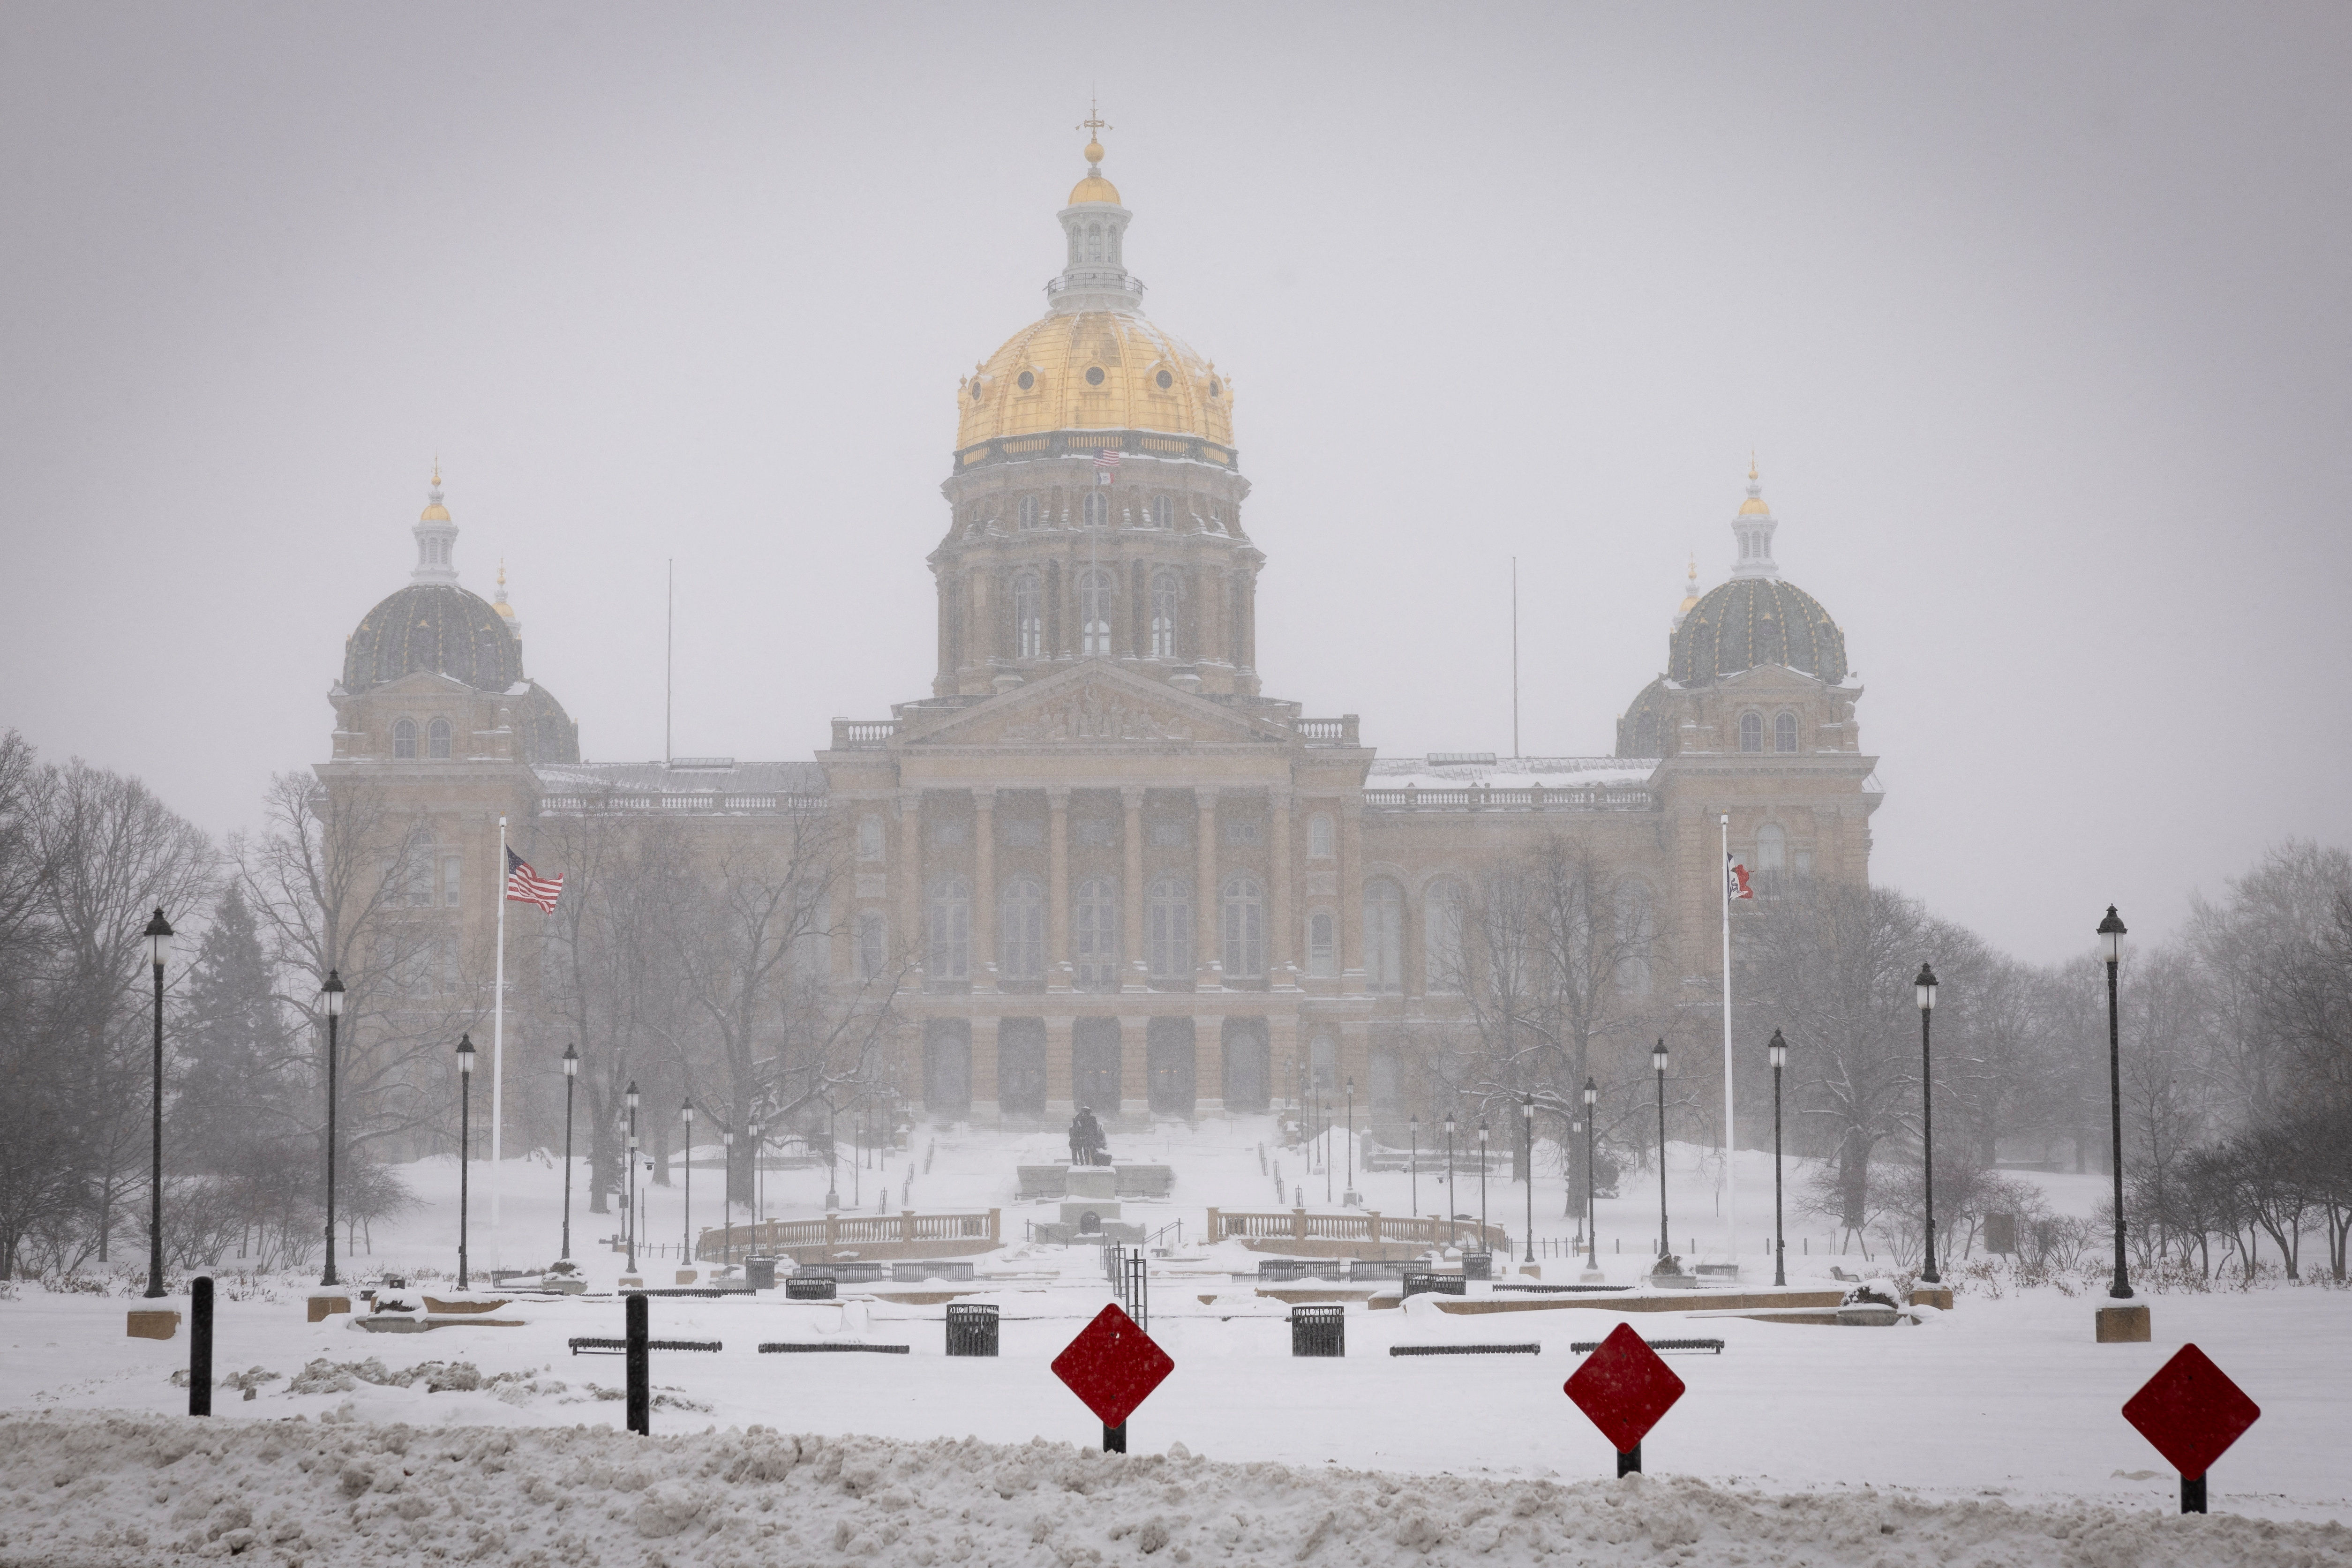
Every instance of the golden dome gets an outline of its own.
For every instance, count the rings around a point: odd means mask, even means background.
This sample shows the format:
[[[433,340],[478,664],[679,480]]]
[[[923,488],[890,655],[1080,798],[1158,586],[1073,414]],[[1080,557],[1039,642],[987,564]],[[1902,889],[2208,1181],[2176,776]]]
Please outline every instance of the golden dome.
[[[961,385],[956,447],[960,450],[998,437],[1065,430],[1131,429],[1195,436],[1231,445],[1233,386],[1211,362],[1139,315],[1104,310],[1048,315],[1009,339]]]
[[[1760,497],[1751,497],[1743,502],[1738,509],[1739,515],[1769,515],[1769,508]]]
[[[1090,172],[1073,188],[1066,205],[1075,205],[1090,203],[1120,204],[1120,198],[1116,187],[1107,179],[1097,173]]]
[[[440,491],[442,481],[436,456],[434,465],[430,485],[429,504],[420,514],[420,522],[451,522],[450,516],[441,500]]]

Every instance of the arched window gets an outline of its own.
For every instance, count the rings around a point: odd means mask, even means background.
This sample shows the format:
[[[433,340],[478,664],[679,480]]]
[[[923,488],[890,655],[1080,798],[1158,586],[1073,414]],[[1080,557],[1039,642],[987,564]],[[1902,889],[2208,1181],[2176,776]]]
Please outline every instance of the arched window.
[[[1310,814],[1307,823],[1308,851],[1310,859],[1329,859],[1335,856],[1335,838],[1333,820],[1326,813]]]
[[[1387,879],[1373,879],[1364,885],[1364,958],[1368,988],[1376,993],[1394,994],[1402,990],[1403,896],[1401,887]]]
[[[1174,519],[1174,503],[1171,497],[1161,495],[1154,497],[1151,503],[1150,515],[1153,528],[1162,529],[1172,529]]]
[[[1105,992],[1116,990],[1118,983],[1118,886],[1108,878],[1091,878],[1079,883],[1075,894],[1073,941],[1076,987],[1082,991]]]
[[[1089,224],[1086,231],[1086,260],[1097,263],[1103,259],[1103,231],[1100,224]]]
[[[1087,656],[1104,656],[1111,653],[1111,633],[1110,618],[1115,594],[1115,579],[1108,570],[1090,568],[1078,573],[1076,580],[1082,632],[1082,653]]]
[[[1769,895],[1778,894],[1781,889],[1787,857],[1786,831],[1778,824],[1765,823],[1757,830],[1755,847],[1755,871],[1759,892]]]
[[[436,759],[448,759],[452,753],[452,727],[446,718],[436,717],[427,726],[427,753],[429,758]]]
[[[1082,518],[1084,526],[1091,528],[1107,527],[1109,519],[1109,498],[1103,489],[1097,488],[1087,492],[1082,500]]]
[[[1338,973],[1336,932],[1337,925],[1336,916],[1331,911],[1319,909],[1310,913],[1307,924],[1307,973],[1313,977],[1335,977]]]
[[[856,858],[862,862],[879,862],[885,859],[885,832],[883,821],[879,816],[868,814],[859,819],[856,834]]]
[[[1034,571],[1022,571],[1013,576],[1013,601],[1017,656],[1025,659],[1043,657],[1044,630],[1042,595],[1039,579]]]
[[[1151,979],[1163,982],[1190,981],[1193,969],[1191,946],[1192,914],[1189,884],[1177,877],[1162,877],[1150,883],[1147,891],[1147,962]]]
[[[403,718],[395,722],[393,727],[393,755],[397,759],[415,759],[418,754],[416,725],[412,719]]]
[[[1633,736],[1633,748],[1635,756],[1645,759],[1661,756],[1659,748],[1659,727],[1656,713],[1645,710],[1636,718]]]
[[[885,975],[888,962],[887,920],[877,912],[859,915],[856,956],[858,977],[863,980],[871,980]]]
[[[1774,751],[1781,753],[1795,753],[1798,749],[1798,720],[1792,713],[1782,712],[1776,716],[1774,722]]]
[[[1176,651],[1179,580],[1176,571],[1163,569],[1153,572],[1150,580],[1150,657],[1171,660],[1177,656]]]
[[[1423,951],[1426,991],[1434,994],[1456,994],[1464,990],[1464,891],[1459,883],[1449,879],[1432,883],[1424,894]]]
[[[1336,1041],[1328,1035],[1318,1035],[1310,1042],[1309,1054],[1310,1072],[1308,1088],[1311,1094],[1327,1097],[1338,1090],[1337,1054]]]
[[[1762,721],[1759,715],[1750,712],[1741,716],[1738,727],[1739,749],[1743,752],[1760,752],[1763,748],[1763,735]]]
[[[1019,527],[1025,530],[1038,528],[1042,524],[1042,507],[1039,498],[1034,496],[1024,496],[1020,500],[1018,513]]]
[[[952,878],[935,888],[929,912],[928,977],[932,980],[963,980],[969,978],[970,889],[964,882]]]
[[[1247,875],[1231,878],[1223,891],[1222,930],[1224,971],[1228,977],[1260,978],[1265,974],[1264,889],[1258,881]]]
[[[999,913],[999,971],[1002,979],[1018,982],[1040,980],[1043,977],[1045,947],[1045,902],[1043,887],[1034,878],[1023,876],[1011,879],[1003,888]]]

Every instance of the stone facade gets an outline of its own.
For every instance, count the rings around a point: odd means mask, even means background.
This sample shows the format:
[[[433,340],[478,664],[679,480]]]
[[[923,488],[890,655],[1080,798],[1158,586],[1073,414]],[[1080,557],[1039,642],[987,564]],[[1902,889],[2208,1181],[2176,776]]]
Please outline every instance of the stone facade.
[[[1412,1096],[1407,1057],[1467,1025],[1459,989],[1464,912],[1484,876],[1561,834],[1599,855],[1652,911],[1646,980],[1665,1005],[1711,1005],[1717,957],[1720,818],[1768,896],[1780,878],[1865,876],[1876,802],[1841,637],[1826,611],[1780,579],[1752,472],[1733,579],[1685,600],[1666,671],[1619,720],[1613,756],[1381,758],[1353,716],[1305,717],[1297,705],[1262,695],[1255,633],[1258,549],[1233,442],[1230,379],[1143,318],[1122,240],[1131,215],[1095,165],[1061,214],[1069,265],[1049,288],[1046,317],[1014,336],[961,384],[944,532],[929,557],[939,599],[937,667],[929,696],[898,705],[890,718],[838,721],[813,763],[611,765],[578,762],[576,732],[554,698],[468,647],[465,667],[499,670],[496,690],[482,690],[442,668],[338,686],[330,789],[367,784],[434,822],[436,854],[459,862],[461,940],[486,957],[494,908],[496,816],[527,854],[536,829],[554,817],[651,811],[712,835],[781,833],[819,819],[840,838],[830,973],[844,983],[895,955],[917,965],[905,1005],[919,1026],[903,1081],[936,1117],[1065,1121],[1078,1103],[1105,1116],[1259,1111],[1311,1085],[1335,1100],[1350,1080],[1370,1113],[1399,1114]],[[456,589],[447,515],[437,494],[420,528],[421,572],[446,568]],[[446,755],[401,754],[392,727],[447,721]],[[527,1011],[531,971],[509,959]]]

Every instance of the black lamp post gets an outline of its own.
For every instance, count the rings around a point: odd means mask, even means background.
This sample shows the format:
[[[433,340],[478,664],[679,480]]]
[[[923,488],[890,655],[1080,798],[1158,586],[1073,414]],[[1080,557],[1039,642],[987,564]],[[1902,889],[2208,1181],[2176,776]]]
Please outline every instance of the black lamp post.
[[[327,1056],[326,1188],[325,1263],[320,1284],[331,1287],[339,1283],[335,1255],[337,1146],[337,1117],[338,1022],[342,1010],[345,990],[336,969],[331,968],[320,989],[328,1030]]]
[[[2107,980],[2111,1082],[2111,1163],[2113,1170],[2115,1223],[2115,1272],[2108,1294],[2115,1299],[2127,1299],[2133,1294],[2127,1274],[2121,1145],[2119,1040],[2117,982],[2121,941],[2128,931],[2111,904],[2097,929],[2102,944]]]
[[[1659,1256],[1662,1260],[1671,1253],[1668,1228],[1665,1121],[1665,1081],[1670,1053],[1660,1037],[1652,1054],[1656,1081],[1656,1098],[1661,1217]]]
[[[691,1184],[693,1124],[696,1114],[690,1101],[682,1103],[681,1112],[684,1123],[684,1136],[685,1173],[684,1179],[681,1263],[689,1269],[695,1261],[691,1227]]]
[[[1926,1228],[1923,1281],[1931,1285],[1940,1282],[1936,1262],[1933,1194],[1932,1083],[1930,1043],[1930,1026],[1938,984],[1930,966],[1924,962],[1915,980],[1915,995],[1921,1019],[1923,1073],[1923,1186]]]
[[[1480,1211],[1478,1239],[1478,1250],[1483,1253],[1490,1252],[1487,1236],[1487,1161],[1489,1129],[1486,1117],[1482,1115],[1477,1129],[1478,1134]]]
[[[624,1093],[627,1123],[625,1180],[625,1200],[627,1222],[625,1226],[626,1239],[626,1269],[631,1275],[636,1275],[637,1210],[636,1206],[638,1134],[636,1122],[640,1095],[633,1079]]]
[[[467,1034],[462,1034],[457,1051],[461,1084],[460,1228],[458,1253],[457,1289],[462,1291],[468,1289],[468,1247],[470,1083],[477,1052]]]
[[[566,1118],[563,1202],[561,1256],[567,1260],[570,1256],[570,1216],[573,1145],[573,1103],[579,1059],[576,1049],[569,1041],[562,1061],[566,1090]]]
[[[166,1294],[163,1282],[163,1256],[161,1224],[163,1146],[162,1113],[163,1095],[163,998],[164,975],[173,932],[159,905],[142,933],[150,946],[153,994],[153,1022],[150,1252],[150,1275],[144,1296],[157,1299]]]
[[[828,1119],[827,1134],[828,1145],[828,1189],[825,1199],[825,1207],[828,1212],[837,1212],[841,1207],[837,1188],[837,1159],[836,1109],[828,1092],[824,1102]]]
[[[1320,1112],[1323,1133],[1323,1165],[1327,1181],[1327,1205],[1332,1202],[1333,1174],[1328,1156],[1328,1137],[1332,1125],[1328,1113],[1329,1109],[1328,1098],[1320,1102]]]
[[[764,1220],[764,1175],[763,1154],[764,1130],[762,1124],[754,1122],[750,1127],[751,1149],[755,1173],[755,1212],[750,1256],[757,1256],[761,1239],[759,1230]]]
[[[1524,1262],[1534,1262],[1533,1243],[1532,1202],[1533,1182],[1532,1132],[1534,1114],[1534,1103],[1531,1095],[1524,1095],[1522,1102],[1523,1141],[1527,1179],[1526,1235]]]
[[[1411,1191],[1409,1207],[1413,1215],[1418,1216],[1417,1179],[1418,1123],[1417,1113],[1409,1118],[1409,1134],[1411,1141],[1411,1153],[1409,1160],[1409,1177]]]
[[[1788,1049],[1780,1030],[1777,1028],[1768,1045],[1768,1054],[1773,1076],[1774,1096],[1775,1217],[1775,1286],[1786,1286],[1784,1259],[1785,1249],[1782,1215],[1782,1074]]]
[[[732,1265],[731,1244],[731,1168],[733,1135],[732,1130],[723,1130],[722,1134],[722,1209],[723,1264],[729,1268]]]
[[[1590,1076],[1581,1092],[1585,1113],[1585,1128],[1587,1135],[1587,1199],[1586,1231],[1588,1241],[1588,1271],[1597,1271],[1597,1194],[1595,1190],[1595,1153],[1598,1089],[1593,1080]]]
[[[1445,1204],[1447,1222],[1447,1241],[1449,1246],[1453,1246],[1457,1239],[1454,1216],[1458,1206],[1454,1191],[1455,1180],[1454,1138],[1456,1124],[1454,1113],[1449,1110],[1444,1122],[1447,1147],[1447,1172],[1445,1185]]]

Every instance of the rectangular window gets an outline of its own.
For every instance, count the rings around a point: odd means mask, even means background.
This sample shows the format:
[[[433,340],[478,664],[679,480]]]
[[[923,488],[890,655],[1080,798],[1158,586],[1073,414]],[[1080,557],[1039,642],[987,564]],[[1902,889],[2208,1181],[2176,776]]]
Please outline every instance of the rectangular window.
[[[1309,916],[1307,946],[1308,974],[1316,977],[1335,977],[1338,973],[1335,932],[1336,919],[1330,911],[1316,911]]]
[[[860,818],[857,828],[856,854],[858,861],[872,862],[883,861],[885,854],[885,830],[881,818],[873,814]]]
[[[1083,848],[1108,848],[1118,841],[1118,823],[1107,818],[1080,818],[1073,825],[1076,844]]]
[[[1149,824],[1147,835],[1149,843],[1154,847],[1170,848],[1184,846],[1191,841],[1187,821],[1181,817],[1154,818]]]
[[[887,925],[880,914],[868,913],[860,916],[857,931],[856,953],[859,978],[871,981],[882,976],[887,966]]]
[[[967,824],[962,820],[951,819],[932,823],[931,841],[935,845],[945,847],[961,847],[968,842]]]
[[[1013,818],[1003,821],[999,828],[1001,842],[1006,847],[1029,848],[1042,846],[1045,840],[1045,822],[1035,819]]]
[[[1258,845],[1262,839],[1262,824],[1255,819],[1237,819],[1229,817],[1223,821],[1224,841],[1229,845]]]
[[[457,856],[444,856],[442,862],[442,892],[444,906],[457,907],[460,904],[462,859]]]

